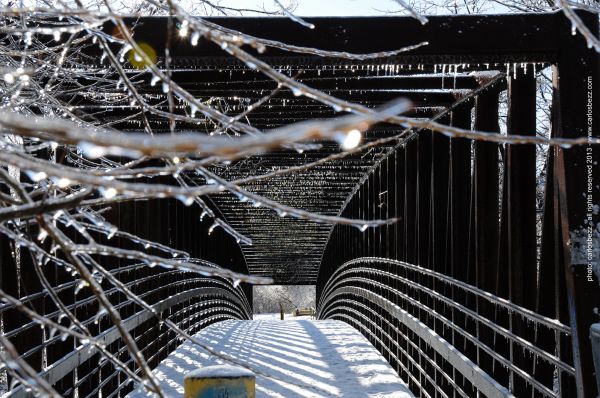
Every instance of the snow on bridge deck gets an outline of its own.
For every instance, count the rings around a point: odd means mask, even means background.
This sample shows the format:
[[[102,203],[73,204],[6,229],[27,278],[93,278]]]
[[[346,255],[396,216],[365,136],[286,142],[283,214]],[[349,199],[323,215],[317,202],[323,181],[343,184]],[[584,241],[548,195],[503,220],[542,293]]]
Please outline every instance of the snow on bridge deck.
[[[343,322],[330,320],[281,320],[263,319],[251,321],[226,321],[214,324],[199,332],[196,336],[217,350],[239,359],[261,371],[277,377],[276,379],[257,376],[256,383],[257,397],[295,398],[300,397],[359,397],[398,398],[413,397],[405,384],[375,348],[356,330]],[[168,396],[182,396],[184,374],[199,367],[223,363],[218,359],[211,356],[187,341],[179,347],[154,370],[157,377]],[[128,397],[135,398],[147,396],[144,391],[136,389]]]

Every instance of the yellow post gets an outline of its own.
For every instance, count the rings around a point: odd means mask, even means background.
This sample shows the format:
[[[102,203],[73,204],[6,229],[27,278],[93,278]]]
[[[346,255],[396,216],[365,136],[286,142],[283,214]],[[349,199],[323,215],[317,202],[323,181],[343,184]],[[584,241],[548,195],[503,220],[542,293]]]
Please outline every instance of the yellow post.
[[[255,398],[255,377],[254,373],[244,368],[230,365],[216,365],[214,366],[208,366],[191,372],[185,375],[184,382],[184,398]]]

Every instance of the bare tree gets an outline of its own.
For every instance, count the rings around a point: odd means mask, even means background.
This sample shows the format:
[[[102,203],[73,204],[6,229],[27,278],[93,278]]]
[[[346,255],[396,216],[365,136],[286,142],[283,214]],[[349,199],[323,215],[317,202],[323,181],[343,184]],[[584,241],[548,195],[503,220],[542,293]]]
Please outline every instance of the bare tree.
[[[272,313],[281,311],[288,312],[300,308],[315,307],[315,285],[272,285],[270,286],[255,286],[253,297],[255,313]]]

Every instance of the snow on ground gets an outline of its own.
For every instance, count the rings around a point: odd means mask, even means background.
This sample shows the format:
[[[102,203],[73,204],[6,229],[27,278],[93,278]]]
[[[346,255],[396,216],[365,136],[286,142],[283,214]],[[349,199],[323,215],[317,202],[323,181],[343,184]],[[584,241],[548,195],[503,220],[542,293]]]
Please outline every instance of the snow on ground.
[[[343,322],[331,320],[288,319],[284,321],[263,316],[255,317],[259,320],[244,321],[233,320],[216,323],[199,332],[196,336],[217,350],[243,361],[259,371],[276,377],[276,379],[257,376],[257,397],[297,398],[346,397],[400,398],[413,397],[406,386],[386,361],[358,331]],[[203,366],[225,363],[211,356],[188,341],[179,347],[154,370],[167,395],[174,397],[182,395],[184,374]],[[140,398],[148,395],[145,391],[137,389],[130,394],[129,398]]]
[[[253,317],[254,320],[280,320],[280,313],[266,313],[262,314],[254,314]],[[293,320],[309,319],[313,320],[316,318],[313,316],[295,316],[291,313],[288,313],[284,314],[284,321]]]

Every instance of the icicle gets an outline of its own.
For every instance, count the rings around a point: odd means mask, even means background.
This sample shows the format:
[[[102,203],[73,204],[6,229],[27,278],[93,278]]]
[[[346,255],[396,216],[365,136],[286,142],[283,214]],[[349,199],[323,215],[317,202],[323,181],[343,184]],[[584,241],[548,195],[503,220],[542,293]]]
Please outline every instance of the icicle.
[[[48,340],[52,340],[53,338],[56,334],[58,330],[54,327],[51,327],[49,331]]]
[[[88,282],[83,280],[79,282],[79,283],[76,287],[74,291],[75,296],[76,295],[85,287],[89,286]]]
[[[345,133],[341,133],[336,136],[336,140],[340,145],[343,150],[349,150],[357,147],[361,140],[362,136],[361,132],[357,129],[353,129]]]
[[[572,35],[576,35],[577,31],[577,28],[575,23],[572,23],[571,29],[571,33]]]
[[[190,41],[192,46],[196,46],[198,43],[200,37],[200,33],[197,31],[195,31],[192,35]]]
[[[151,78],[150,84],[151,86],[155,86],[158,81],[160,81],[160,77],[157,75],[153,75],[152,80]]]
[[[46,178],[47,178],[47,174],[44,171],[40,172],[26,171],[25,174],[34,182],[38,182]]]
[[[182,195],[177,195],[176,198],[177,199],[182,202],[185,206],[189,206],[194,203],[194,197],[190,196]]]
[[[37,237],[37,239],[41,244],[47,238],[48,234],[46,231],[47,230],[42,229],[39,233]]]
[[[293,95],[297,97],[302,95],[303,93],[304,92],[300,89],[296,87],[291,87],[291,92],[292,90]]]
[[[115,226],[111,226],[110,230],[109,228],[109,233],[107,235],[107,239],[112,239],[116,233],[117,231],[118,233],[118,228]]]
[[[64,188],[68,187],[72,183],[70,179],[62,177],[64,178],[60,178],[56,181],[56,185],[60,188]]]
[[[180,37],[186,37],[189,31],[189,22],[186,20],[184,20],[181,24],[181,26],[178,33]]]
[[[127,52],[129,52],[132,48],[131,44],[127,43],[126,43],[120,51],[119,54],[119,60],[120,62],[124,62],[125,60],[125,58],[124,58]]]
[[[197,106],[195,104],[191,104],[190,107],[190,115],[193,119],[194,118],[196,113],[198,110]]]
[[[104,198],[109,199],[113,198],[117,195],[118,191],[115,188],[111,187],[105,189],[102,187],[100,187],[99,190],[101,194]]]
[[[168,85],[165,81],[164,83],[163,81],[162,88],[163,93],[168,93],[169,91],[169,83]]]
[[[62,210],[58,210],[53,216],[53,220],[58,220],[64,213],[64,211]]]
[[[135,51],[133,57],[136,62],[142,62],[143,60],[142,56],[136,51],[136,53]]]
[[[212,233],[217,226],[218,228],[219,224],[216,222],[214,222],[208,230],[208,233],[209,235],[212,234]]]
[[[100,319],[108,313],[106,309],[107,308],[102,307],[96,314],[94,318],[94,324],[98,324]]]
[[[277,213],[279,217],[283,217],[282,218],[287,216],[289,214],[286,211],[282,210],[276,210]]]
[[[102,147],[86,142],[82,142],[78,145],[81,150],[84,156],[89,158],[91,159],[95,159],[105,155],[106,153],[105,149]]]

